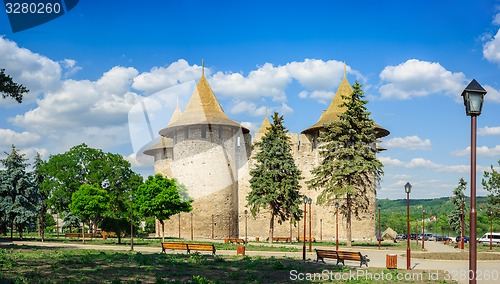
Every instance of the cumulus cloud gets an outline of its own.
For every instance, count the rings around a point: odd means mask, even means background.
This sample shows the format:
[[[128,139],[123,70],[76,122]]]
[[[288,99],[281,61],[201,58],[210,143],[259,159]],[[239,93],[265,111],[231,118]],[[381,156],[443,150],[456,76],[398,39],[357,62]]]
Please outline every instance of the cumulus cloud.
[[[495,136],[500,135],[500,127],[492,127],[484,126],[486,127],[479,128],[478,131],[478,135],[483,136]]]
[[[153,67],[149,72],[145,72],[134,78],[132,86],[135,90],[142,91],[148,95],[159,91],[163,89],[171,87],[175,85],[193,80],[198,80],[202,72],[202,66],[196,65],[189,65],[187,61],[182,58],[166,67]],[[205,68],[205,75],[207,76],[211,74],[211,70],[209,68]]]
[[[260,128],[260,125],[257,124],[252,122],[241,122],[241,125],[245,127],[251,131],[253,133],[257,132]]]
[[[245,101],[238,101],[231,107],[230,112],[234,114],[239,114],[243,113],[248,115],[257,116],[265,116],[267,108],[265,106],[257,107],[257,105],[251,102]]]
[[[3,137],[0,141],[0,148],[7,148],[13,145],[19,146],[32,145],[40,140],[40,135],[24,131],[22,132],[16,132],[10,129],[0,129],[0,137]]]
[[[16,43],[0,36],[0,66],[5,69],[6,74],[10,75],[14,81],[27,87],[30,91],[24,98],[24,102],[33,102],[43,92],[54,90],[59,86],[62,72],[60,64],[46,57],[24,48],[19,47]],[[1,105],[8,103],[12,100],[0,100]]]
[[[398,159],[394,159],[389,157],[379,157],[379,159],[385,167],[399,168],[416,169],[429,169],[434,170],[439,172],[454,173],[466,173],[470,172],[470,165],[445,165],[437,163],[427,159],[421,158],[414,158],[409,161],[402,161]],[[488,167],[477,165],[477,172],[482,173],[483,171],[488,169]]]
[[[448,71],[438,63],[416,60],[418,59],[411,59],[396,66],[388,66],[383,69],[379,76],[383,83],[379,88],[380,95],[384,99],[401,99],[401,100],[441,93],[451,96],[458,96],[462,91],[465,85],[466,81],[465,75],[461,72],[455,73]]]
[[[483,56],[489,61],[498,64],[500,64],[500,29],[499,29],[496,35],[492,38],[491,37],[484,43],[483,48]]]
[[[481,146],[476,148],[476,153],[478,156],[489,157],[496,157],[500,156],[500,145],[496,145],[495,147],[490,148],[486,146]],[[466,149],[458,150],[452,153],[456,156],[466,156],[470,155],[471,151],[471,147],[469,145]]]
[[[77,61],[72,59],[63,59],[65,60],[61,61],[61,64],[64,70],[64,74],[63,76],[64,78],[68,78],[75,74],[80,70],[83,69],[75,64],[77,64]]]
[[[133,78],[137,75],[137,71],[133,68],[115,67],[103,74],[100,79],[94,82],[83,80],[81,81],[69,80],[64,81],[60,89],[55,91],[47,92],[44,98],[38,101],[38,107],[29,111],[22,115],[18,115],[12,120],[15,124],[31,130],[45,131],[71,129],[77,127],[97,127],[103,125],[117,125],[126,123],[127,113],[130,108],[137,100],[137,96],[129,91]]]
[[[487,91],[487,95],[485,96],[485,100],[489,102],[491,102],[500,103],[500,90],[495,89],[495,88],[488,85],[484,85],[485,90]]]
[[[496,25],[500,25],[500,13],[497,13],[494,17],[493,22],[492,20],[492,24]]]
[[[291,77],[298,81],[303,86],[310,90],[331,90],[338,87],[343,77],[344,71],[344,63],[336,60],[330,60],[326,61],[313,59],[306,59],[302,62],[292,62],[285,65],[284,67]],[[350,66],[346,66],[346,72],[353,73]],[[360,75],[357,72],[356,75]]]
[[[305,99],[307,98],[316,100],[321,103],[326,104],[327,104],[331,101],[335,94],[335,92],[330,91],[318,90],[310,92],[305,90],[299,93],[299,98]]]
[[[403,148],[413,150],[418,150],[427,149],[431,146],[431,142],[430,139],[428,139],[422,140],[420,137],[416,136],[407,136],[409,137],[397,138],[393,138],[389,140],[383,142],[381,145],[388,148]]]

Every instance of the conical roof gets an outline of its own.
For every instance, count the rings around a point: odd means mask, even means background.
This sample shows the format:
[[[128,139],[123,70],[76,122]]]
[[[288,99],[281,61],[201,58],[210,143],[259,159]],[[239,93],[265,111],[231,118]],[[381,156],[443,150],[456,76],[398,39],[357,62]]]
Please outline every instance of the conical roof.
[[[175,109],[171,118],[168,124],[166,125],[168,126],[172,125],[175,121],[177,121],[182,114],[182,112],[179,107],[177,103],[176,109]]]
[[[144,151],[142,152],[146,155],[154,156],[156,151],[161,150],[167,148],[172,148],[173,146],[173,139],[164,137],[160,137],[157,143],[156,143],[152,146]]]
[[[265,134],[268,130],[269,127],[271,127],[271,125],[267,117],[268,116],[266,116],[262,123],[261,127],[260,128],[257,133],[260,134]]]
[[[352,93],[352,89],[346,77],[346,75],[344,72],[344,77],[341,82],[327,110],[324,110],[316,123],[308,128],[301,132],[306,134],[313,133],[324,128],[327,125],[339,119],[339,117],[347,108],[339,106],[346,100],[343,97],[350,95]],[[376,124],[375,125],[377,139],[389,135],[389,131]]]
[[[189,101],[185,110],[176,120],[160,131],[160,135],[165,136],[167,135],[177,128],[193,125],[205,125],[209,124],[214,125],[223,125],[241,128],[244,133],[249,133],[249,130],[238,123],[230,119],[224,112],[219,102],[215,96],[207,80],[204,75],[202,75]]]

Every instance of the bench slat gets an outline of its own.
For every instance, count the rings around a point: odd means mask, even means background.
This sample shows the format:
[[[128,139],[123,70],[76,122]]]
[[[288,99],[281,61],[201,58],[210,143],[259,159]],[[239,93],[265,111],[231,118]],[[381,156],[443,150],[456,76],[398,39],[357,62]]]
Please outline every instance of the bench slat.
[[[360,268],[364,263],[368,268],[368,264],[369,260],[366,255],[364,256],[359,252],[344,251],[324,250],[315,249],[317,255],[317,259],[316,261],[317,263],[320,259],[323,263],[325,258],[333,259],[337,259],[337,265],[341,262],[344,266],[345,265],[344,260],[347,260],[360,261]]]
[[[216,251],[214,244],[187,244],[187,253],[190,253],[191,250],[200,251],[211,251],[214,256]]]

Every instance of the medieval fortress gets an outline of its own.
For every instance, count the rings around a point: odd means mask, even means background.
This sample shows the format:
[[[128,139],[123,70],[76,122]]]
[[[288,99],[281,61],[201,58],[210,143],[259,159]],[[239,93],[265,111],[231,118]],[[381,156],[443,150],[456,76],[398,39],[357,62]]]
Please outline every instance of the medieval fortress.
[[[250,171],[254,163],[254,143],[261,139],[270,123],[267,117],[263,120],[262,126],[252,141],[249,129],[230,119],[224,112],[203,73],[183,113],[178,106],[166,127],[160,130],[161,139],[153,146],[146,150],[144,154],[153,156],[155,172],[170,178],[175,178],[186,186],[190,195],[193,199],[193,211],[189,213],[182,213],[165,221],[165,236],[188,238],[212,238],[216,239],[233,238],[244,238],[246,232],[250,240],[257,238],[264,241],[269,235],[270,214],[265,210],[261,210],[259,215],[254,218],[247,207],[246,198],[251,189],[249,183]],[[320,192],[307,189],[305,181],[312,178],[311,170],[319,164],[321,159],[318,149],[318,138],[325,125],[337,119],[344,109],[340,107],[342,94],[349,94],[353,91],[344,73],[344,77],[328,108],[321,113],[317,122],[299,134],[289,134],[292,145],[292,153],[295,161],[302,173],[301,192],[314,200],[311,206],[307,205],[307,232],[309,232],[309,218],[311,217],[312,236],[317,240],[333,241],[335,237],[335,206],[318,206],[315,201]],[[370,207],[360,220],[353,218],[352,227],[352,240],[375,240],[375,187],[369,192]],[[296,237],[303,234],[303,220],[299,220],[298,226],[292,226],[289,221],[282,224],[275,223],[274,237]],[[339,214],[338,218],[339,240],[345,240],[345,219]],[[381,138],[389,135],[389,131],[377,125],[376,129],[377,137]],[[161,227],[157,221],[156,234],[161,236]]]

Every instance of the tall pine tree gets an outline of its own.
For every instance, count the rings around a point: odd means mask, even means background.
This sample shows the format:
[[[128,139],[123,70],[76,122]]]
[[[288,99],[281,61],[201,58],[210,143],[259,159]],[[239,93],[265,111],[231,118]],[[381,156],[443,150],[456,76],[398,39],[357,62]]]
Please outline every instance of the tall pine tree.
[[[351,226],[352,216],[359,218],[360,214],[365,213],[371,205],[369,196],[374,189],[383,173],[381,162],[376,157],[376,134],[374,121],[368,116],[372,113],[367,111],[366,105],[369,101],[363,100],[364,94],[361,88],[363,86],[356,82],[350,95],[342,95],[343,102],[339,105],[346,108],[345,112],[339,115],[339,119],[326,126],[324,131],[322,131],[319,138],[322,161],[312,172],[314,177],[307,182],[310,189],[321,190],[317,203],[331,205],[336,201],[340,203],[339,211],[346,219],[347,244],[350,248],[352,239]]]
[[[453,191],[453,195],[450,199],[451,204],[452,202],[453,208],[451,212],[450,212],[448,216],[451,229],[460,235],[462,228],[462,220],[467,214],[467,209],[465,205],[465,197],[464,192],[467,187],[467,182],[462,178],[461,178],[457,187]],[[464,231],[468,230],[468,222],[464,220],[464,224],[465,226]],[[465,208],[462,212],[462,205]]]
[[[251,189],[247,197],[247,203],[254,218],[261,209],[268,210],[270,215],[269,241],[270,243],[273,239],[275,217],[280,225],[291,217],[292,221],[299,220],[302,216],[302,211],[300,207],[301,200],[299,180],[301,179],[301,172],[296,165],[291,153],[291,144],[290,139],[287,135],[288,131],[283,125],[283,116],[279,116],[276,111],[272,117],[273,122],[260,142],[255,144],[257,148],[255,169],[254,167],[250,172],[251,177],[250,181]]]

